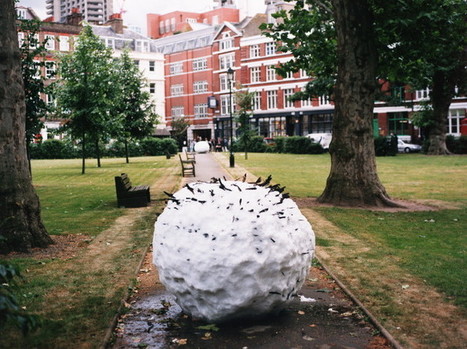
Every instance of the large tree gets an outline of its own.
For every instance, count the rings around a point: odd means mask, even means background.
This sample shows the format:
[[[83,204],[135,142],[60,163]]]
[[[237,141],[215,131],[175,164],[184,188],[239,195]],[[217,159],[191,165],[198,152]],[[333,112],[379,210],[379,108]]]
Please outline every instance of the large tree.
[[[152,134],[155,125],[157,121],[157,116],[154,111],[155,107],[151,101],[149,92],[145,91],[147,83],[144,79],[142,74],[129,55],[128,51],[125,50],[117,61],[116,68],[118,72],[118,84],[120,88],[118,101],[116,104],[116,112],[121,115],[122,123],[121,128],[117,130],[117,137],[123,140],[125,146],[126,162],[129,163],[128,142],[133,139],[141,139]]]
[[[111,52],[93,32],[91,26],[85,26],[78,39],[74,52],[62,57],[59,68],[60,81],[56,86],[57,100],[57,107],[62,117],[69,120],[65,128],[70,135],[81,142],[82,150],[82,173],[85,174],[86,145],[90,142],[95,145],[97,154],[98,166],[100,166],[99,147],[99,142],[121,125],[121,115],[116,112],[116,99],[118,95],[118,80],[115,74]]]
[[[333,122],[333,138],[329,150],[331,157],[331,169],[325,189],[319,198],[320,202],[341,205],[357,205],[392,206],[396,205],[387,194],[377,175],[372,127],[374,98],[377,87],[377,70],[378,60],[373,25],[373,15],[366,0],[351,0],[311,1],[312,5],[309,9],[304,1],[298,1],[293,12],[278,14],[283,19],[275,25],[262,28],[273,30],[272,36],[281,43],[280,50],[292,52],[296,59],[283,65],[282,71],[296,71],[303,69],[316,78],[308,86],[304,96],[328,94],[332,95],[335,103],[335,110]]]
[[[26,112],[25,97],[21,68],[21,61],[16,28],[16,14],[13,0],[1,0],[2,8],[0,12],[0,62],[0,235],[0,253],[6,253],[10,251],[25,251],[33,247],[44,247],[53,242],[49,236],[41,220],[39,200],[34,190],[28,164],[25,139]]]

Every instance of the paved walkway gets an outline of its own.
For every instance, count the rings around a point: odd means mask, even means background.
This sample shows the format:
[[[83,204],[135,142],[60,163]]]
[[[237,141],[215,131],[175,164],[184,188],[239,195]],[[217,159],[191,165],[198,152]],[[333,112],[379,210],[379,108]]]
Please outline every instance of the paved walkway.
[[[187,183],[199,181],[210,182],[212,178],[225,178],[230,180],[232,178],[216,160],[212,153],[200,153],[196,155],[196,177],[190,176],[184,177],[185,184]]]

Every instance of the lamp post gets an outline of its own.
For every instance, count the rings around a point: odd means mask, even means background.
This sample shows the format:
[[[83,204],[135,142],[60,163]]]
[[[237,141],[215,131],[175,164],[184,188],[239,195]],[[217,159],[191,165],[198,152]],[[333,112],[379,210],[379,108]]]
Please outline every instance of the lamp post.
[[[227,70],[229,89],[229,101],[230,123],[230,142],[229,146],[230,154],[229,160],[230,166],[231,168],[235,167],[235,159],[232,146],[233,140],[233,118],[232,87],[232,83],[233,79],[234,71],[231,67]]]

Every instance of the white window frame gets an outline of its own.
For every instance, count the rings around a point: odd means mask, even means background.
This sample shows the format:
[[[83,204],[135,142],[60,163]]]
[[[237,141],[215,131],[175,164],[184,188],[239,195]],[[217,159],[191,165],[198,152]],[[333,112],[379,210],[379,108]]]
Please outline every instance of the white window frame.
[[[252,83],[256,83],[261,81],[261,67],[251,67],[250,70],[250,82]]]
[[[70,49],[69,36],[60,36],[59,39],[59,50],[62,51],[69,51]]]
[[[175,106],[171,108],[171,114],[172,118],[176,117],[180,117],[184,116],[184,106]]]
[[[275,90],[269,90],[271,91],[267,91],[267,109],[277,109],[277,91]]]
[[[285,89],[283,90],[284,108],[292,108],[295,106],[293,101],[290,101],[289,99],[294,93],[294,89],[290,88],[291,89]]]
[[[275,70],[273,65],[270,65],[266,66],[266,81],[275,81],[276,79],[276,70]]]
[[[149,61],[149,70],[150,72],[154,72],[155,70],[155,61]]]
[[[331,105],[330,99],[328,95],[322,95],[318,97],[319,104],[320,106],[324,106]]]
[[[223,51],[228,50],[234,47],[234,40],[230,35],[230,33],[223,33],[223,36],[219,43],[220,51]]]
[[[208,105],[205,103],[201,104],[195,104],[194,107],[194,114],[195,118],[204,118],[208,116]]]
[[[45,35],[45,49],[50,50],[55,50],[55,36],[53,35]]]
[[[230,95],[228,94],[226,95],[222,95],[220,99],[221,109],[221,115],[229,115],[230,113]]]
[[[255,58],[260,57],[260,45],[256,44],[250,46],[250,58]]]
[[[24,42],[24,38],[25,36],[23,32],[18,32],[18,39],[19,47],[21,47],[22,46]]]
[[[208,81],[206,80],[202,80],[198,81],[195,81],[193,84],[193,93],[195,94],[199,94],[206,93],[208,90]]]
[[[417,101],[424,100],[428,100],[430,96],[431,90],[430,88],[426,88],[421,90],[416,90],[415,96],[415,100]]]
[[[49,61],[45,62],[45,75],[46,79],[54,79],[56,78],[55,74],[56,70],[56,65],[54,61]]]
[[[447,134],[453,135],[456,136],[461,136],[461,120],[465,118],[466,117],[465,110],[466,109],[451,109],[453,110],[449,110],[448,118],[447,119],[446,130]],[[452,132],[455,131],[457,130],[457,132]]]
[[[261,110],[261,93],[262,92],[258,91],[254,93],[253,100],[253,110]]]
[[[175,63],[171,63],[169,67],[170,71],[170,74],[173,75],[183,73],[183,63],[181,62],[177,62]]]
[[[207,68],[207,58],[196,58],[198,59],[194,59],[192,63],[192,67],[193,71],[197,71],[206,70]]]
[[[171,97],[180,96],[184,94],[184,85],[182,84],[173,84],[175,85],[171,85]]]
[[[265,48],[266,56],[275,55],[276,53],[276,44],[273,42],[269,42],[265,44]]]
[[[220,70],[226,70],[234,66],[234,54],[230,53],[232,54],[228,54],[219,56],[219,64]]]

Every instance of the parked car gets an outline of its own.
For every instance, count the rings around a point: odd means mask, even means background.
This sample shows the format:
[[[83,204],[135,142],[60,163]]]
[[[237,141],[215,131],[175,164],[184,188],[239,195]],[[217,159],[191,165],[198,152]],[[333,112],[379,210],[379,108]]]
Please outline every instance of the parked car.
[[[421,146],[416,144],[407,143],[402,140],[399,139],[398,142],[398,152],[402,153],[420,152],[421,150]]]
[[[320,144],[323,148],[324,150],[328,150],[332,139],[332,134],[330,133],[312,133],[305,136],[309,138],[314,142]]]

